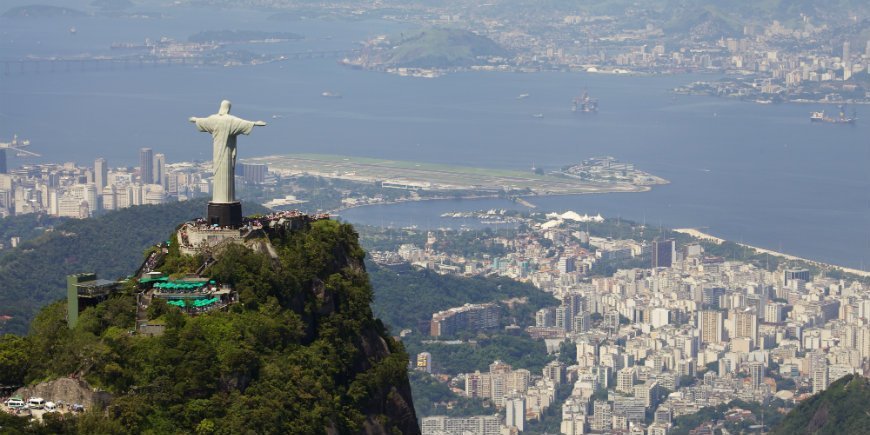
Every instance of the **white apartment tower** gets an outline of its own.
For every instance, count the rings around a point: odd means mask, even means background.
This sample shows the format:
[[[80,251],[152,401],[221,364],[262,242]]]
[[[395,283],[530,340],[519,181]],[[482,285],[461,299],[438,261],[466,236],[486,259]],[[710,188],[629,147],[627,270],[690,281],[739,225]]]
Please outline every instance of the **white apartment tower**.
[[[524,431],[525,419],[525,413],[526,401],[524,396],[518,394],[511,396],[505,400],[506,416],[506,420],[505,425],[509,427],[514,427],[520,431]]]

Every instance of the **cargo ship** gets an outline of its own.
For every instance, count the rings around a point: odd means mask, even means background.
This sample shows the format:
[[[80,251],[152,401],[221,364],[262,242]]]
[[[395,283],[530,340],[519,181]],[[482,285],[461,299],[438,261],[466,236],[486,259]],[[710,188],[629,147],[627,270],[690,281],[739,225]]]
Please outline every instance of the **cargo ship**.
[[[589,113],[596,113],[598,110],[598,103],[597,99],[591,98],[588,94],[588,92],[584,91],[583,95],[578,97],[574,98],[572,106],[572,112]]]
[[[827,116],[824,110],[811,112],[810,118],[811,122],[820,122],[838,124],[854,124],[857,119],[854,111],[851,117],[846,116],[844,106],[840,106],[839,114],[836,118]]]

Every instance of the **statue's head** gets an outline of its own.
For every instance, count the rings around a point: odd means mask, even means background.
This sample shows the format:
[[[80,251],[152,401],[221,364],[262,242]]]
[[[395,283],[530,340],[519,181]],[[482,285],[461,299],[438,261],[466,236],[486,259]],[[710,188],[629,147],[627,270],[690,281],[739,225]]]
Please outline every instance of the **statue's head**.
[[[221,103],[220,108],[218,113],[221,115],[225,115],[230,113],[231,106],[231,102],[228,100],[223,100]]]

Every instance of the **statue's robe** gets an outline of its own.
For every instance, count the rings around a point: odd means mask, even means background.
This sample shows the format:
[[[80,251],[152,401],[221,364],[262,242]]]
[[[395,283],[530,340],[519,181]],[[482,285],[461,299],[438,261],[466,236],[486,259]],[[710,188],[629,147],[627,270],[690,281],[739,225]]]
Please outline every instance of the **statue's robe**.
[[[240,134],[249,135],[255,126],[254,122],[245,120],[228,114],[215,114],[205,118],[197,118],[195,124],[200,131],[212,133],[213,139],[213,167],[214,179],[212,189],[212,203],[235,203],[234,189],[235,185],[236,145],[236,136]]]

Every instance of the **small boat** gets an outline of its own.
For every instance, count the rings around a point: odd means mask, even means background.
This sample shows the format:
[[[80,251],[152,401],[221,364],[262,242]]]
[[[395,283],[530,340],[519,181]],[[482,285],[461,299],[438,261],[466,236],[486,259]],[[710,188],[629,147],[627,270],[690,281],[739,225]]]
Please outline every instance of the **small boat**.
[[[544,118],[544,114],[542,113],[536,113],[531,116],[534,118],[539,119]]]
[[[523,93],[516,97],[517,100],[521,100],[526,99],[530,97],[530,94],[526,93]]]
[[[572,106],[571,111],[575,113],[597,113],[598,109],[598,100],[590,97],[588,93],[585,90],[582,96],[576,97],[572,102]]]
[[[839,108],[839,113],[837,117],[833,117],[827,116],[824,110],[811,112],[810,117],[810,122],[820,122],[836,124],[854,124],[857,119],[856,115],[854,111],[851,117],[847,116],[845,112],[845,106],[842,104]]]
[[[342,95],[331,91],[325,91],[321,93],[321,96],[327,98],[342,98]]]

